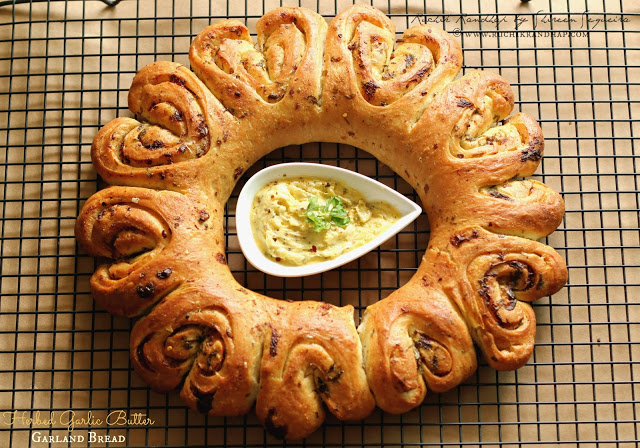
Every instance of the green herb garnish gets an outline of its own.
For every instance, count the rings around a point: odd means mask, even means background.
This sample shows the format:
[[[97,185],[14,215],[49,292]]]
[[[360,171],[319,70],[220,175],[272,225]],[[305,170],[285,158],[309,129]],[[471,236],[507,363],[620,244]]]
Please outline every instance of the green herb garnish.
[[[319,205],[317,196],[309,196],[309,204],[306,211],[302,216],[306,216],[308,222],[314,226],[314,231],[319,232],[330,229],[332,224],[336,225],[340,227],[345,227],[350,221],[341,199],[337,196],[333,196],[326,201],[325,205]]]

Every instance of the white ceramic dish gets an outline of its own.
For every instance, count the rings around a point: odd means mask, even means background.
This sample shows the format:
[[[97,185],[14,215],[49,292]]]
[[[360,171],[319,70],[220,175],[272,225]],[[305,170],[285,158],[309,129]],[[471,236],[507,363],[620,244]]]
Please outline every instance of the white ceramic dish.
[[[236,208],[236,228],[241,249],[249,263],[261,271],[271,275],[282,277],[298,277],[311,275],[327,271],[345,264],[358,258],[379,246],[404,228],[418,217],[422,210],[420,206],[383,184],[358,173],[345,169],[332,166],[312,163],[284,163],[263,169],[250,178],[240,192]],[[292,178],[299,177],[313,177],[338,181],[360,192],[369,201],[384,201],[393,205],[401,213],[401,218],[387,230],[371,241],[332,260],[300,266],[288,266],[275,262],[263,254],[256,244],[250,222],[250,213],[255,195],[263,186],[284,177]]]

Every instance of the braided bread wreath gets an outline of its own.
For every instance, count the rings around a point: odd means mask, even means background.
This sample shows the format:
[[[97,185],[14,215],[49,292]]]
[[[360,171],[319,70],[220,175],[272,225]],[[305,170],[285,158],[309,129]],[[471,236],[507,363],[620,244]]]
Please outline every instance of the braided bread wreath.
[[[341,420],[362,420],[377,406],[390,413],[403,413],[421,404],[428,390],[443,392],[458,385],[477,369],[474,341],[491,367],[503,371],[525,365],[534,347],[535,316],[529,302],[556,292],[566,283],[567,273],[563,260],[553,249],[536,241],[554,231],[561,222],[565,208],[559,194],[538,181],[515,179],[533,174],[542,156],[543,138],[536,120],[520,112],[505,120],[514,106],[510,85],[497,74],[475,71],[454,81],[462,65],[461,45],[444,31],[425,25],[410,28],[394,43],[394,24],[379,10],[357,4],[338,15],[328,27],[322,16],[301,7],[283,7],[267,13],[257,22],[258,43],[255,47],[246,27],[238,21],[224,20],[203,30],[192,43],[189,54],[194,73],[178,63],[154,62],[135,75],[129,94],[129,109],[146,122],[119,117],[102,128],[93,142],[92,159],[98,174],[112,186],[95,193],[86,203],[76,223],[76,237],[88,254],[113,260],[99,266],[90,281],[94,299],[115,316],[141,316],[133,328],[129,345],[134,370],[156,391],[165,392],[178,388],[189,407],[214,416],[238,416],[254,408],[266,428],[277,437],[292,439],[307,437],[323,423],[326,408]],[[248,290],[236,282],[225,262],[223,209],[238,179],[248,167],[275,148],[316,141],[341,142],[365,149],[413,185],[430,219],[431,238],[421,264],[409,282],[367,309],[356,332],[352,306],[336,307],[325,303],[275,300]]]

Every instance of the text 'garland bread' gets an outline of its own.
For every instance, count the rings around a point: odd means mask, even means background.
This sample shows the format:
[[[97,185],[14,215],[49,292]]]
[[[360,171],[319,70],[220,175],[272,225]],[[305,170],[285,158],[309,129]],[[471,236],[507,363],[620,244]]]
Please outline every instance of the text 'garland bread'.
[[[257,22],[257,46],[242,22],[225,20],[203,30],[192,43],[189,54],[194,73],[178,63],[156,62],[144,67],[135,77],[129,93],[129,109],[144,121],[118,117],[102,128],[93,142],[92,157],[97,172],[111,186],[91,196],[75,224],[77,240],[90,255],[108,258],[91,277],[91,291],[98,303],[115,315],[140,316],[131,333],[130,352],[135,371],[155,390],[165,392],[180,387],[183,400],[193,409],[215,416],[240,416],[255,406],[258,417],[274,436],[290,439],[304,438],[320,426],[325,417],[325,408],[342,420],[362,420],[377,406],[390,413],[403,413],[421,404],[429,388],[440,393],[460,384],[476,370],[475,342],[491,366],[504,371],[525,365],[534,347],[535,317],[529,302],[559,291],[567,280],[566,265],[554,249],[535,241],[552,233],[561,222],[565,207],[559,194],[538,181],[516,179],[534,174],[544,150],[542,133],[534,118],[520,113],[507,118],[514,106],[510,85],[497,74],[475,71],[455,80],[463,62],[460,44],[445,32],[427,24],[410,28],[396,41],[394,25],[383,13],[369,6],[356,5],[339,14],[328,26],[321,16],[305,8],[285,7],[269,12]],[[431,238],[418,271],[407,284],[367,309],[356,332],[352,308],[308,301],[288,302],[263,296],[238,285],[226,264],[223,222],[224,207],[238,179],[253,163],[276,148],[316,141],[345,143],[366,150],[405,179],[417,192],[430,220]]]

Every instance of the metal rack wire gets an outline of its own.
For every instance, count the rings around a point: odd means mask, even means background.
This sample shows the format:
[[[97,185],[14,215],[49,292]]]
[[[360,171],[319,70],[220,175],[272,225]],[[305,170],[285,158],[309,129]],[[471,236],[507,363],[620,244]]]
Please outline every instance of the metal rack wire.
[[[561,293],[537,303],[538,333],[535,353],[528,365],[516,372],[495,372],[482,363],[474,377],[450,393],[429,396],[420,408],[399,417],[377,411],[363,422],[341,422],[331,417],[320,431],[304,441],[286,446],[525,446],[535,444],[558,446],[638,446],[639,428],[640,283],[638,136],[640,53],[640,8],[632,1],[568,1],[534,0],[530,2],[390,0],[371,2],[391,16],[399,32],[429,18],[460,37],[464,49],[465,69],[497,70],[513,84],[518,108],[539,118],[546,137],[546,152],[538,177],[563,193],[568,208],[563,227],[547,239],[568,261],[570,282]],[[208,23],[227,17],[243,20],[252,28],[262,13],[282,4],[299,4],[331,17],[352,1],[150,1],[133,2],[63,1],[59,2],[0,2],[0,446],[278,446],[282,444],[265,433],[254,415],[237,418],[207,418],[186,409],[176,395],[153,394],[130,369],[128,355],[129,320],[114,318],[93,304],[87,282],[96,264],[77,250],[73,236],[74,220],[84,201],[100,186],[88,156],[91,141],[100,126],[116,116],[126,114],[126,94],[135,71],[156,58],[186,63],[190,40]],[[254,271],[244,260],[234,235],[234,195],[226,215],[228,259],[240,283],[273,297],[324,300],[334,304],[353,304],[359,312],[404,283],[418,264],[428,239],[428,222],[424,216],[383,247],[341,269],[306,279],[275,279]],[[304,160],[341,165],[374,177],[417,199],[409,186],[367,153],[344,145],[313,144],[277,150],[252,169],[287,160]],[[102,417],[119,410],[145,414],[154,424],[105,425],[95,421],[79,422],[72,432],[60,423],[65,411],[74,411],[77,417]],[[112,438],[110,443],[89,441],[89,433]],[[71,434],[85,435],[84,441],[67,441]],[[54,425],[43,422],[54,413]]]

